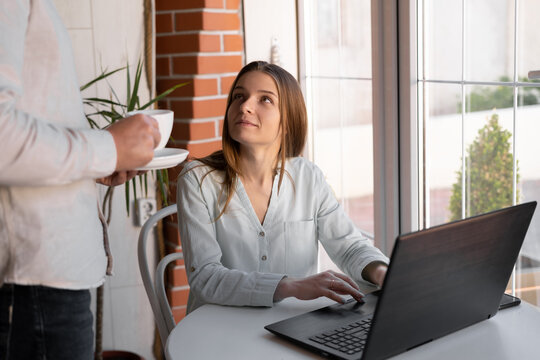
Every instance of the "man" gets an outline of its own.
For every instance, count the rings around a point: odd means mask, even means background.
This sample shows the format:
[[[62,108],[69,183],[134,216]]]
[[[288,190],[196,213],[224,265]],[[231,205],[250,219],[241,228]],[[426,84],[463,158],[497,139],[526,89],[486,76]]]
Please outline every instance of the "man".
[[[109,185],[118,185],[136,175],[135,169],[149,162],[153,156],[153,149],[160,139],[157,123],[150,117],[139,115],[124,119],[103,130],[91,130],[85,118],[69,38],[51,0],[0,0],[0,286],[0,343],[0,359],[93,359],[92,319],[89,289],[101,285],[110,266],[105,228],[99,213],[96,180]]]

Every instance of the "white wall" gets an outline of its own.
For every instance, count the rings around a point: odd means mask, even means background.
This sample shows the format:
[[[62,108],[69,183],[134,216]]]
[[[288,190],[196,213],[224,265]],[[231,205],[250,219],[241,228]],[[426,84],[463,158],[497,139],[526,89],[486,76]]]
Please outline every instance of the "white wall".
[[[286,0],[261,1],[259,0],[244,0],[243,4],[246,63],[256,60],[262,60],[270,62],[272,43],[273,38],[277,39],[280,50],[280,65],[298,79],[298,61],[297,56],[298,48],[297,44],[296,13],[296,1]]]
[[[86,83],[97,76],[104,69],[112,70],[126,65],[127,61],[133,66],[130,71],[132,76],[135,71],[134,67],[143,49],[143,0],[54,0],[58,10],[63,19],[71,37],[80,84]],[[154,336],[154,325],[152,313],[141,281],[137,261],[136,244],[140,228],[133,225],[133,216],[127,217],[124,199],[124,186],[115,189],[112,220],[109,232],[114,260],[114,275],[108,279],[105,285],[103,344],[103,349],[128,350],[136,353],[148,359],[153,359],[152,348]],[[125,100],[126,90],[126,71],[114,75],[110,82],[120,98]],[[83,96],[110,97],[105,84],[97,88],[92,88],[84,92]],[[140,92],[142,99],[149,98],[145,79]],[[100,190],[103,196],[105,188],[100,186]],[[153,180],[149,186],[153,189]],[[153,190],[149,196],[154,197]]]

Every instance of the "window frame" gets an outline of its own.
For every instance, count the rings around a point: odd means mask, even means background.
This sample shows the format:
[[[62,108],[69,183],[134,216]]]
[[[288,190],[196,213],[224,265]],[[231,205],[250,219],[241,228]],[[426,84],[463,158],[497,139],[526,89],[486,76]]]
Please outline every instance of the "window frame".
[[[386,254],[390,254],[398,234],[419,230],[420,218],[420,165],[419,157],[422,153],[419,140],[421,128],[416,120],[417,116],[416,13],[416,2],[412,0],[372,0],[372,24],[373,104],[375,184],[375,233],[376,243]]]

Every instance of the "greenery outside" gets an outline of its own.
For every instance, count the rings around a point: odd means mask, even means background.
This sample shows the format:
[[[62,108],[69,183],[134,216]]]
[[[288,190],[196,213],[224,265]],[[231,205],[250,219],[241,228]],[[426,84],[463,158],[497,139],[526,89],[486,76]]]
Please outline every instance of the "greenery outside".
[[[510,140],[512,135],[509,131],[502,128],[497,114],[493,114],[488,120],[487,124],[480,129],[474,141],[467,147],[466,164],[466,207],[465,218],[512,205],[513,199],[513,157]],[[452,188],[452,193],[450,201],[450,220],[457,220],[462,218],[462,184],[463,172],[461,168],[457,173],[457,179]],[[516,183],[520,182],[518,174]],[[516,196],[519,200],[519,191]]]
[[[493,86],[481,86],[475,87],[467,97],[467,111],[470,112],[489,110],[496,108],[509,108],[513,107],[513,88],[510,77],[503,76],[499,78],[499,82],[509,82],[508,86],[501,85]],[[533,105],[540,104],[540,87],[529,87],[523,86],[518,94],[517,104],[521,106]],[[531,82],[524,78],[520,78],[519,82]],[[459,100],[458,105],[458,112],[461,112],[461,103]]]

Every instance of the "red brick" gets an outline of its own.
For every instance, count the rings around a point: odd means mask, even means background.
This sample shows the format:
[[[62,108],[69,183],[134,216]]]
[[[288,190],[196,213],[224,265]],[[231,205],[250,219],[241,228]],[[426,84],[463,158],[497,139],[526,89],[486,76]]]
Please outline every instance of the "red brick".
[[[172,135],[175,140],[202,140],[216,137],[215,124],[214,120],[209,122],[197,123],[176,123],[173,128],[173,135]]]
[[[197,12],[183,13],[175,13],[175,31],[199,30],[203,30],[203,14],[202,10]]]
[[[170,104],[166,97],[162,100],[158,101],[157,109],[170,109]]]
[[[237,76],[223,76],[225,77],[221,77],[221,86],[220,88],[221,94],[228,95],[228,94],[230,91],[232,85],[236,77]]]
[[[218,73],[237,72],[242,68],[242,59],[241,55],[235,55],[231,56],[203,56],[199,58],[199,73],[204,74]]]
[[[175,13],[175,30],[178,31],[205,30],[213,31],[222,30],[220,31],[229,30],[240,30],[240,19],[238,13],[230,13],[195,11],[197,12],[181,13]]]
[[[218,95],[218,90],[217,79],[204,79],[200,78],[192,79],[173,79],[169,78],[167,79],[158,79],[156,83],[156,88],[159,94],[160,93],[174,86],[174,85],[187,82],[185,86],[178,88],[169,95],[172,97],[184,97],[205,96]]]
[[[173,71],[174,74],[186,74],[191,75],[200,73],[198,70],[198,56],[184,56],[182,57],[172,57]]]
[[[193,96],[203,96],[218,95],[218,84],[217,79],[203,79],[197,78],[199,79],[194,79],[194,91]]]
[[[218,35],[199,34],[199,52],[216,52],[221,50],[221,46],[220,42],[219,35]]]
[[[156,52],[160,54],[189,53],[190,52],[217,52],[221,50],[219,35],[197,34],[179,34],[174,35],[156,36]]]
[[[221,140],[212,141],[203,143],[188,143],[186,147],[190,153],[194,157],[203,157],[209,155],[214,152],[221,149]]]
[[[166,235],[166,238],[167,242],[181,246],[177,223],[169,221],[165,221],[164,224],[164,231]]]
[[[226,0],[226,8],[229,9],[239,9],[240,1],[241,0]]]
[[[240,19],[239,14],[235,13],[215,13],[203,12],[203,30],[240,30]]]
[[[172,188],[176,189],[176,182],[181,171],[182,171],[183,167],[184,166],[179,165],[168,169],[168,175],[170,183],[171,191],[172,193]],[[174,200],[175,203],[176,201],[176,199],[172,199]]]
[[[220,55],[216,56],[182,56],[184,57],[177,56],[172,59],[173,65],[173,74],[216,74],[234,72],[238,72],[242,66],[242,59],[241,55]]]
[[[156,0],[155,6],[157,11],[178,10],[194,9],[203,8],[212,8],[219,9],[223,8],[223,0]]]
[[[197,100],[194,101],[182,100],[176,100],[178,101],[171,100],[171,110],[173,110],[175,114],[175,118],[192,119],[198,119],[212,117],[223,116],[225,111],[226,99],[221,99]]]
[[[173,182],[169,184],[169,197],[168,195],[169,204],[175,204],[176,202],[176,196],[177,186],[176,182]]]
[[[170,59],[171,58],[167,57],[162,58],[160,57],[161,58],[156,58],[156,75],[159,76],[167,76],[171,75],[170,72]]]
[[[189,34],[181,35],[176,34],[172,35],[156,36],[156,53],[161,54],[169,54],[189,52],[198,52],[198,34]]]
[[[226,105],[226,101],[225,97],[220,99],[197,100],[193,101],[193,118],[203,118],[220,116],[224,116]]]
[[[166,13],[162,14],[156,14],[155,19],[156,32],[157,34],[162,33],[168,33],[173,31],[173,18],[171,13]]]
[[[174,319],[177,325],[185,316],[187,307],[185,306],[181,306],[179,307],[175,307],[171,309],[173,314]]]
[[[185,269],[185,266],[174,266],[170,265],[168,269],[168,274],[170,282],[176,286],[184,286],[188,285],[188,281],[187,276]]]
[[[174,111],[175,117],[176,118],[193,118],[193,116],[192,101],[184,100],[186,101],[175,101],[171,100],[170,105],[171,105],[170,109]]]
[[[189,288],[181,288],[177,289],[175,288],[171,288],[173,289],[169,289],[168,296],[169,303],[171,307],[185,306],[187,303],[189,292]]]
[[[182,84],[186,84],[178,88],[168,95],[169,97],[173,97],[192,96],[193,90],[193,84],[192,79],[185,79],[163,78],[158,78],[156,81],[156,90],[158,94],[160,94],[177,85]]]
[[[243,49],[243,37],[240,35],[224,35],[224,50],[225,52],[234,51],[242,51]]]
[[[178,252],[182,252],[181,246],[174,244],[170,243],[166,241],[165,244],[165,250],[167,254]],[[177,265],[183,265],[183,261],[182,263],[178,263],[179,260],[177,260]]]
[[[170,243],[166,242],[165,245],[165,249],[167,254],[178,252],[182,252],[180,247]],[[178,259],[175,263],[176,266],[183,266],[184,264],[184,260],[182,259]]]

